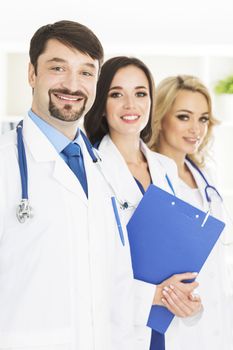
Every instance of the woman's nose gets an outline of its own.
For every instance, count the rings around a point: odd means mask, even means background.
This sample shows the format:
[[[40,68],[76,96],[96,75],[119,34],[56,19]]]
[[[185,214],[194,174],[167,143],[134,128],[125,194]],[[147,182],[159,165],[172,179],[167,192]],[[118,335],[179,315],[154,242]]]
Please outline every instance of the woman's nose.
[[[126,96],[124,100],[124,108],[129,109],[133,107],[134,107],[134,100],[132,96]]]
[[[189,128],[190,132],[195,133],[195,134],[200,132],[200,126],[198,121],[192,121]]]

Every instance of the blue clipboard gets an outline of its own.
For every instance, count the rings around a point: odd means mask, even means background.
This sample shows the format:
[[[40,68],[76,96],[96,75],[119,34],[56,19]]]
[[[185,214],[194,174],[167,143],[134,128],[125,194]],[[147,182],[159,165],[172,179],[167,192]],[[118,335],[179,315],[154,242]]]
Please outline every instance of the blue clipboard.
[[[131,218],[127,226],[128,235],[131,253],[134,278],[154,284],[158,284],[177,273],[192,272],[199,272],[219,237],[224,228],[225,224],[221,221],[191,205],[190,204],[159,188],[154,185],[150,185]],[[162,306],[152,306],[147,326],[161,333],[165,333],[174,316],[172,313]]]

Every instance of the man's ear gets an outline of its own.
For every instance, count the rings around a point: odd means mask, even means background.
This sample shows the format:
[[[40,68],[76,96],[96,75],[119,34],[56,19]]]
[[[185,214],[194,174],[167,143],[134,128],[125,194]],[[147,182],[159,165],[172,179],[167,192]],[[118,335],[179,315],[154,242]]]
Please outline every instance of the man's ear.
[[[28,81],[31,87],[34,88],[35,86],[36,77],[35,68],[31,63],[29,63],[28,70]]]

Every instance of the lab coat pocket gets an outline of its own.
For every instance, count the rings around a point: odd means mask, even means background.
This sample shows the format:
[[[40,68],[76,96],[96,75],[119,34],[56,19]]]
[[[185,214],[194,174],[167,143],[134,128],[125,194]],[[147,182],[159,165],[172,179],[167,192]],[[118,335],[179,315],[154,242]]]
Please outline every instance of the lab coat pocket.
[[[46,339],[63,339],[60,335],[60,331],[54,331],[55,336],[41,334],[50,329],[63,329],[69,325],[70,315],[70,278],[68,269],[69,263],[69,258],[68,249],[65,243],[54,239],[55,232],[50,229],[50,225],[46,225],[35,226],[31,229],[14,227],[9,228],[1,241],[0,252],[0,348],[23,346],[25,341],[29,346],[36,345],[38,340],[43,340],[43,344],[47,344]]]
[[[16,222],[16,224],[7,227],[1,239],[0,246],[0,264],[1,268],[0,273],[0,284],[2,275],[10,275],[14,270],[15,272],[21,268],[27,263],[27,268],[29,268],[35,261],[40,255],[46,240],[46,234],[48,235],[49,222],[45,222],[40,225],[36,225],[31,223],[21,224]],[[18,276],[17,272],[15,275]]]

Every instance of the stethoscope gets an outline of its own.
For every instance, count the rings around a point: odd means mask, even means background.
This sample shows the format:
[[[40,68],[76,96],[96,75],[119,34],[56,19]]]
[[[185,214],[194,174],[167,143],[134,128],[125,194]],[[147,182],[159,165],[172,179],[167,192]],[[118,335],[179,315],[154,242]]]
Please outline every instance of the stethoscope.
[[[24,223],[28,219],[33,217],[33,210],[29,203],[28,188],[28,179],[27,162],[24,144],[23,140],[23,136],[22,132],[23,128],[23,120],[21,120],[18,124],[16,128],[17,132],[17,138],[18,158],[19,168],[20,172],[21,186],[22,191],[21,200],[17,208],[16,213],[17,218],[20,223]]]
[[[214,193],[218,196],[221,201],[223,201],[223,199],[219,192],[218,191],[215,186],[210,185],[207,179],[203,173],[192,160],[188,157],[186,157],[186,159],[199,174],[204,181],[206,185],[204,190],[206,199],[210,207],[211,201],[212,203],[213,193]]]
[[[16,214],[18,219],[20,223],[24,223],[28,219],[33,217],[33,210],[29,203],[28,188],[28,179],[27,162],[24,144],[23,139],[23,119],[18,124],[16,128],[17,134],[17,138],[18,158],[20,174],[21,182],[22,194],[21,198]],[[93,162],[96,163],[102,159],[99,156],[84,133],[80,130],[81,135],[85,144],[87,150]]]
[[[206,199],[209,206],[209,210],[207,212],[204,220],[202,224],[203,225],[204,225],[208,218],[211,212],[211,203],[213,202],[213,198],[219,198],[223,205],[222,207],[226,214],[226,215],[230,221],[232,228],[233,226],[233,222],[231,214],[230,214],[228,209],[224,204],[223,198],[222,197],[217,189],[213,186],[209,184],[207,179],[203,173],[192,160],[188,157],[186,157],[186,159],[196,171],[197,171],[204,181],[206,185],[204,190]],[[228,240],[230,241],[228,242],[222,238],[220,238],[221,241],[223,245],[231,245],[233,242],[232,240]]]

